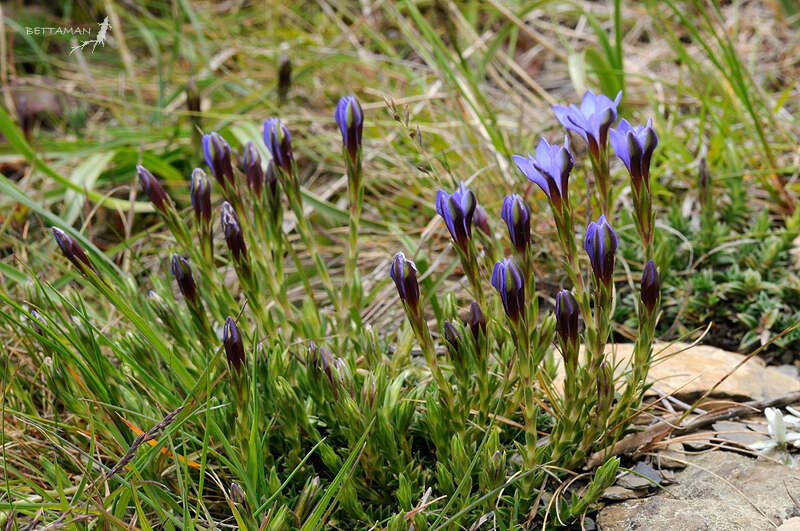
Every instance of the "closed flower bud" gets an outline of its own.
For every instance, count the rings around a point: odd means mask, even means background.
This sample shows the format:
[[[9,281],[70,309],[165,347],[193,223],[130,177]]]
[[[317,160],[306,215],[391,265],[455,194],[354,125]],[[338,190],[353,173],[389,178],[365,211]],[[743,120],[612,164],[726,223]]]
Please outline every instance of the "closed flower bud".
[[[87,255],[81,245],[66,232],[56,227],[52,227],[52,232],[57,243],[63,255],[76,267],[81,271],[85,272],[86,268],[94,270],[94,269]]]
[[[41,327],[40,322],[44,322],[44,319],[39,313],[36,309],[31,309],[30,312],[31,316],[33,317],[32,322],[34,330],[38,335],[43,336],[44,334],[43,330]]]
[[[260,197],[264,180],[264,173],[261,158],[255,146],[252,142],[247,142],[244,147],[242,158],[242,167],[245,174],[248,185],[254,193],[256,197]]]
[[[654,262],[650,259],[645,266],[641,281],[641,289],[640,294],[641,300],[648,312],[652,313],[654,309],[657,305],[660,297],[660,278],[658,270]]]
[[[479,305],[475,300],[470,304],[470,309],[467,324],[476,342],[477,343],[481,334],[486,335],[487,327],[486,319]]]
[[[211,213],[211,201],[210,197],[211,191],[211,184],[204,171],[200,168],[196,168],[192,171],[190,192],[191,200],[197,222],[210,223]]]
[[[437,192],[436,201],[436,211],[444,220],[453,240],[462,251],[466,252],[468,242],[471,237],[472,221],[477,204],[474,193],[466,188],[462,181],[458,190],[451,195],[441,189]]]
[[[443,337],[450,347],[457,349],[460,341],[460,337],[457,330],[451,321],[444,321],[443,328],[444,332]]]
[[[618,243],[617,235],[607,221],[604,215],[601,215],[597,222],[591,222],[587,229],[584,245],[584,249],[588,254],[595,277],[598,284],[602,283],[605,287],[609,288],[612,283],[615,259],[615,253]]]
[[[215,178],[224,189],[227,180],[233,187],[235,183],[231,159],[231,148],[225,139],[219,134],[215,132],[210,132],[212,133],[203,135],[202,142],[205,160]]]
[[[282,206],[278,178],[274,163],[271,159],[267,165],[265,176],[265,184],[267,199],[268,216],[271,220],[273,225],[276,226],[280,223]]]
[[[187,110],[193,113],[199,113],[201,110],[201,101],[196,81],[192,76],[187,82],[185,86]]]
[[[517,252],[524,254],[530,241],[530,214],[527,206],[522,198],[519,194],[514,194],[505,197],[502,207],[501,216],[508,228],[510,238]]]
[[[177,254],[173,254],[171,262],[171,271],[176,281],[181,292],[186,300],[193,304],[197,304],[197,289],[189,262],[183,257]]]
[[[492,237],[491,231],[488,220],[488,217],[485,211],[480,205],[476,205],[476,207],[473,216],[473,226],[478,229],[482,232],[487,236]]]
[[[347,96],[340,99],[335,111],[335,119],[340,129],[343,141],[343,145],[349,156],[352,163],[355,163],[361,150],[363,125],[363,112],[357,99],[352,96]]]
[[[229,367],[237,373],[240,373],[245,360],[244,346],[241,332],[235,321],[232,317],[228,316],[225,321],[223,332],[223,343]]]
[[[166,212],[167,205],[169,204],[169,198],[161,185],[151,172],[141,165],[136,165],[137,173],[141,187],[155,207],[162,212]]]
[[[233,256],[234,260],[239,261],[247,256],[247,250],[238,217],[231,204],[226,201],[221,204],[221,225],[227,245]]]
[[[416,311],[419,301],[419,289],[417,281],[417,269],[415,264],[412,260],[407,260],[402,252],[398,252],[395,256],[392,263],[390,271],[390,275],[395,283],[400,299],[412,310]]]
[[[506,315],[513,321],[518,321],[521,315],[524,319],[525,299],[525,288],[522,273],[512,259],[506,258],[495,263],[491,280],[491,285],[497,290],[501,297]]]
[[[272,117],[265,121],[263,129],[263,136],[264,142],[271,154],[276,167],[288,173],[292,173],[293,155],[290,133],[280,119]]]
[[[278,96],[281,103],[285,102],[291,87],[292,71],[292,66],[290,58],[287,54],[283,54],[279,59],[278,74]]]
[[[230,487],[230,496],[232,501],[237,504],[244,504],[246,499],[244,492],[240,486],[237,483],[233,482]]]
[[[562,342],[562,348],[567,349],[573,348],[577,345],[579,337],[579,310],[577,300],[569,290],[561,289],[556,296],[556,330]]]

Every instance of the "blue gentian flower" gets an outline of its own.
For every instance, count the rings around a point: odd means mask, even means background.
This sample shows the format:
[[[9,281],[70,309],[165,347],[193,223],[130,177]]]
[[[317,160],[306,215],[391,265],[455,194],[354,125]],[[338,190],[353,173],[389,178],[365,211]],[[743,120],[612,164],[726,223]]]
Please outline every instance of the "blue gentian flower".
[[[252,142],[247,142],[243,149],[241,164],[246,177],[246,181],[256,197],[260,197],[264,181],[264,170],[262,166],[261,156],[255,146]]]
[[[211,204],[210,200],[211,184],[203,170],[199,168],[195,168],[192,173],[191,178],[190,193],[191,201],[196,218],[198,222],[202,221],[206,223],[210,223],[211,211]]]
[[[230,367],[238,373],[240,372],[245,360],[244,346],[241,332],[233,317],[227,316],[225,322],[223,332],[223,343],[228,363]]]
[[[185,299],[195,305],[197,301],[197,288],[193,276],[191,267],[187,259],[177,254],[173,254],[171,261],[171,271],[176,280],[179,288]]]
[[[357,99],[352,96],[345,96],[340,99],[335,111],[335,119],[341,131],[344,146],[353,162],[355,162],[362,145],[363,117],[363,111]]]
[[[264,122],[263,135],[264,142],[271,154],[276,167],[288,173],[292,172],[293,154],[291,143],[291,137],[289,131],[280,119],[274,117],[268,119]]]
[[[169,202],[169,198],[161,185],[151,172],[141,165],[137,164],[136,169],[140,184],[150,200],[157,209],[166,213],[166,208]]]
[[[513,321],[517,322],[522,314],[524,317],[525,297],[525,288],[522,274],[520,270],[511,258],[505,258],[497,262],[494,267],[491,279],[491,284],[500,294],[506,314]]]
[[[237,262],[247,254],[247,250],[238,217],[230,202],[224,201],[221,206],[221,215],[220,220],[225,239],[229,249]]]
[[[535,183],[542,189],[556,210],[561,210],[562,199],[566,200],[568,192],[568,178],[575,162],[569,148],[569,138],[565,136],[563,147],[556,144],[550,145],[544,138],[540,139],[535,152],[535,156],[528,154],[528,156],[514,155],[513,159],[520,171],[524,174],[526,178]]]
[[[89,258],[81,245],[77,241],[64,231],[56,226],[51,228],[54,237],[63,255],[76,267],[83,272],[86,266],[90,269],[94,269]]]
[[[607,287],[610,287],[613,275],[615,258],[615,254],[618,244],[618,239],[615,232],[607,221],[604,215],[601,215],[597,222],[591,222],[587,229],[584,245],[584,248],[590,259],[591,264],[596,280]]]
[[[513,194],[505,197],[502,207],[501,216],[506,223],[508,228],[510,238],[516,250],[520,253],[524,253],[530,241],[530,213],[522,197],[518,194]]]
[[[419,301],[419,289],[417,279],[417,269],[414,262],[405,258],[403,252],[398,252],[395,256],[391,264],[390,275],[395,283],[400,299],[412,309],[416,311]]]
[[[443,218],[454,241],[466,253],[469,238],[471,238],[472,220],[477,203],[474,193],[466,188],[462,181],[459,188],[454,194],[449,194],[443,190],[439,190],[436,197],[436,211]]]
[[[638,194],[643,180],[649,190],[649,173],[652,154],[658,143],[659,139],[655,131],[652,127],[652,120],[648,120],[646,125],[634,127],[623,118],[617,128],[609,130],[609,139],[614,151],[627,168]]]
[[[215,132],[203,135],[202,142],[205,160],[217,181],[224,187],[226,179],[231,185],[235,184],[233,171],[231,163],[231,150],[230,146],[222,136]]]
[[[585,94],[579,107],[573,104],[568,107],[557,105],[552,106],[557,118],[565,128],[576,132],[582,136],[589,146],[594,157],[598,156],[600,150],[605,149],[609,127],[617,119],[617,108],[622,96],[621,90],[613,100],[602,94],[596,95],[590,90]]]
[[[578,341],[578,336],[579,330],[578,326],[579,310],[577,301],[574,295],[566,289],[561,289],[556,296],[556,307],[555,311],[556,321],[556,331],[561,339],[563,345],[576,345]]]
[[[660,295],[660,278],[658,270],[653,260],[649,260],[645,266],[641,280],[641,286],[640,297],[642,302],[649,312],[652,312],[658,302]]]

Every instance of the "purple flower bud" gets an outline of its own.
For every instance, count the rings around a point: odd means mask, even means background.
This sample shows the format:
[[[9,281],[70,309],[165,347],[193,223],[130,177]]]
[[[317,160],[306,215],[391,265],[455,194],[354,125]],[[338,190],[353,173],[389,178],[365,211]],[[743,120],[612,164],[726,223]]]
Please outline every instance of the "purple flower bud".
[[[484,209],[480,205],[476,205],[476,207],[473,216],[473,226],[478,229],[482,232],[487,236],[492,237],[491,231],[488,220],[488,217]]]
[[[398,252],[395,256],[392,263],[390,271],[390,275],[395,283],[400,299],[411,309],[416,310],[419,302],[419,289],[417,281],[417,269],[415,264],[412,260],[407,260],[402,252]]]
[[[460,337],[457,330],[451,321],[444,321],[443,326],[443,337],[450,347],[457,348],[460,341]]]
[[[240,504],[244,504],[246,500],[244,492],[240,486],[237,483],[233,482],[230,487],[230,496],[233,503]]]
[[[461,182],[459,189],[451,195],[443,190],[439,190],[436,197],[436,212],[444,219],[448,229],[455,243],[466,253],[469,238],[471,238],[472,220],[477,203],[474,193],[466,188],[464,182]]]
[[[264,180],[264,172],[262,166],[261,158],[255,146],[252,142],[247,142],[244,147],[242,157],[242,167],[245,174],[247,182],[256,197],[260,197]]]
[[[491,284],[500,294],[506,314],[513,321],[518,321],[521,314],[524,319],[525,295],[525,288],[522,274],[520,270],[511,258],[505,258],[501,261],[498,261],[494,267],[491,279]]]
[[[149,171],[141,165],[137,165],[136,168],[140,183],[140,185],[147,195],[150,200],[156,208],[162,212],[166,212],[167,205],[169,204],[169,198],[161,185],[151,172]]]
[[[307,355],[307,364],[312,376],[316,378],[321,371],[325,374],[332,388],[334,383],[332,369],[333,354],[325,346],[319,347],[312,341],[310,340]]]
[[[347,96],[340,99],[335,111],[335,119],[341,131],[344,147],[348,153],[352,163],[356,162],[362,143],[363,119],[363,111],[357,99],[352,96]]]
[[[223,332],[223,342],[229,367],[237,373],[241,373],[241,368],[245,361],[244,347],[241,332],[232,316],[227,316],[225,322]]]
[[[290,58],[287,54],[283,54],[279,59],[278,76],[278,96],[281,103],[285,101],[288,95],[288,93],[291,87],[291,82],[292,66]]]
[[[193,276],[191,267],[188,261],[183,257],[177,254],[173,254],[171,262],[171,271],[176,280],[179,288],[186,300],[193,304],[197,304],[197,288]]]
[[[195,168],[192,173],[191,178],[190,195],[192,204],[196,219],[198,223],[202,221],[207,224],[210,222],[211,214],[211,202],[210,198],[211,190],[211,184],[203,170],[199,168]]]
[[[487,324],[486,319],[479,305],[475,300],[470,304],[470,309],[466,325],[469,327],[474,338],[477,343],[481,334],[486,335],[487,329]]]
[[[541,138],[535,152],[535,156],[530,154],[526,157],[514,154],[513,159],[519,169],[528,180],[537,184],[547,196],[549,200],[557,211],[561,211],[562,201],[567,201],[569,176],[574,164],[574,160],[569,148],[569,138],[565,135],[563,147],[556,144],[550,145],[545,138]]]
[[[660,296],[660,278],[658,270],[654,262],[650,259],[645,266],[641,281],[641,289],[640,293],[641,301],[651,314],[658,303]]]
[[[51,229],[55,239],[63,255],[76,267],[84,273],[86,268],[94,270],[89,258],[80,244],[68,234],[64,231],[56,227],[52,227]]]
[[[203,135],[202,142],[205,160],[215,178],[224,189],[226,179],[233,186],[235,183],[231,160],[231,149],[228,143],[222,136],[215,132],[210,132],[212,133]]]
[[[557,293],[555,314],[556,318],[556,330],[565,349],[569,346],[573,347],[578,344],[579,334],[579,310],[577,301],[573,294],[568,290],[562,289]]]
[[[225,200],[221,206],[221,225],[227,245],[237,263],[242,257],[246,258],[247,254],[247,248],[243,236],[238,216],[230,203]]]
[[[652,120],[648,120],[646,126],[639,126],[635,128],[623,118],[616,129],[611,129],[609,133],[609,140],[616,154],[625,165],[631,177],[636,192],[640,192],[642,180],[649,190],[649,173],[652,154],[658,143],[658,137],[652,126]]]
[[[335,397],[338,397],[338,391],[340,389],[354,398],[355,396],[352,373],[346,361],[340,357],[335,357],[332,364],[333,370],[335,377],[332,389]]]
[[[271,154],[276,167],[281,169],[288,173],[292,172],[293,154],[291,143],[291,137],[289,132],[285,125],[277,118],[268,118],[264,123],[263,132],[264,142]]]
[[[530,241],[530,213],[522,197],[518,194],[513,194],[505,197],[502,207],[501,216],[506,223],[508,228],[510,238],[517,252],[524,254]]]
[[[601,283],[609,288],[612,282],[615,259],[615,253],[618,243],[617,235],[607,221],[604,215],[601,215],[597,222],[591,222],[587,229],[584,245],[584,249],[588,254],[595,277],[598,283]]]
[[[39,336],[44,336],[43,329],[39,323],[44,321],[44,319],[39,312],[35,309],[31,309],[30,312],[31,316],[33,317],[32,322],[34,330]]]
[[[617,108],[622,96],[621,90],[613,101],[603,94],[596,95],[590,90],[585,93],[580,108],[573,104],[568,107],[557,105],[553,106],[553,110],[557,118],[564,127],[580,134],[588,144],[593,156],[598,156],[600,150],[606,147],[609,126],[617,119]]]

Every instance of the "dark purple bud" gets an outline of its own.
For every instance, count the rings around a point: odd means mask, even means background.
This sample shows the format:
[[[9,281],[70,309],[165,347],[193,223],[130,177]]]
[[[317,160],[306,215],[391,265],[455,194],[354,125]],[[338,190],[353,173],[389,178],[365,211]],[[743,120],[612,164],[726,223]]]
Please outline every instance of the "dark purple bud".
[[[486,335],[487,329],[487,324],[486,319],[479,305],[476,301],[473,301],[470,306],[468,318],[466,323],[470,330],[476,342],[477,343],[481,334]]]
[[[573,294],[568,290],[562,289],[557,293],[556,300],[556,330],[561,340],[563,349],[571,348],[577,345],[579,337],[579,310],[577,301]]]
[[[57,243],[63,255],[76,267],[81,271],[85,273],[86,268],[95,270],[81,245],[66,232],[56,227],[52,227],[52,232]]]
[[[191,178],[191,183],[190,192],[191,200],[196,219],[198,223],[202,221],[207,224],[210,222],[211,214],[211,202],[210,198],[211,190],[211,184],[204,171],[199,168],[195,168],[192,173]]]
[[[225,321],[223,332],[223,342],[229,367],[237,373],[240,373],[245,360],[244,346],[241,331],[232,316],[228,316]]]
[[[44,334],[43,330],[41,327],[40,322],[44,322],[44,318],[40,315],[38,311],[34,309],[30,309],[30,313],[33,318],[31,321],[33,325],[34,330],[38,335],[43,336]]]
[[[221,225],[227,245],[233,256],[234,260],[239,261],[243,258],[247,258],[247,249],[242,232],[238,217],[230,202],[224,201],[221,206]]]
[[[187,259],[177,254],[173,254],[171,262],[171,271],[176,281],[181,292],[187,301],[193,304],[197,304],[197,288],[193,276],[191,267]]]
[[[333,355],[325,346],[319,347],[312,340],[309,344],[307,355],[307,364],[312,376],[316,378],[322,371],[325,374],[332,388],[334,383],[332,369]]]
[[[658,137],[652,126],[652,120],[648,120],[646,126],[633,127],[628,121],[622,118],[617,129],[611,129],[609,133],[610,142],[619,159],[624,163],[630,175],[636,193],[640,192],[642,181],[649,190],[649,173],[652,154],[658,143]]]
[[[230,496],[233,503],[238,504],[244,504],[246,500],[245,494],[241,487],[237,483],[233,482],[235,483],[231,483],[230,490]]]
[[[519,194],[514,194],[505,197],[502,207],[501,216],[508,228],[510,238],[517,252],[524,254],[530,241],[530,214],[527,206],[522,198]]]
[[[491,279],[491,284],[500,294],[506,314],[513,321],[518,321],[521,314],[524,319],[525,299],[525,288],[522,274],[520,270],[511,258],[505,258],[501,261],[498,261],[494,267]]]
[[[457,330],[451,321],[444,321],[443,328],[443,336],[445,340],[451,348],[457,349],[460,341],[460,337]]]
[[[278,76],[278,96],[281,103],[285,102],[291,87],[292,67],[290,58],[287,54],[283,54],[279,59]]]
[[[362,109],[357,99],[352,96],[347,96],[340,99],[335,111],[335,119],[340,129],[342,136],[344,148],[348,153],[352,162],[355,163],[362,146],[363,114]]]
[[[215,178],[224,189],[227,180],[233,187],[235,183],[231,159],[231,148],[225,139],[219,134],[215,132],[210,132],[212,133],[203,135],[202,142],[205,160]]]
[[[556,211],[561,211],[562,201],[568,201],[568,180],[575,161],[569,149],[569,138],[565,135],[563,147],[556,144],[550,145],[545,138],[541,138],[535,152],[535,156],[530,154],[526,157],[514,154],[513,159],[519,169],[527,179],[538,185],[547,196]]]
[[[412,260],[407,260],[402,252],[398,252],[395,256],[392,263],[390,271],[390,275],[395,283],[400,299],[412,310],[416,311],[419,301],[419,289],[417,281],[417,269],[415,264]]]
[[[622,96],[622,91],[619,92],[614,101],[602,94],[596,95],[591,91],[587,91],[579,107],[573,104],[568,107],[557,105],[553,106],[553,110],[557,118],[564,127],[580,134],[587,143],[593,156],[597,157],[600,149],[605,149],[607,141],[609,127],[617,119],[617,108]]]
[[[201,109],[201,101],[196,81],[192,76],[187,82],[185,86],[187,110],[193,113],[200,113]]]
[[[271,154],[276,167],[288,173],[292,173],[293,155],[290,133],[284,124],[277,118],[268,118],[264,123],[263,134],[264,142]]]
[[[149,171],[141,165],[137,165],[136,168],[140,183],[140,185],[147,195],[150,200],[156,208],[162,212],[166,212],[166,209],[169,203],[169,198],[161,185],[151,172]]]
[[[480,205],[476,205],[476,207],[473,216],[473,226],[478,229],[482,232],[487,236],[492,237],[491,230],[488,220],[488,217],[485,211]]]
[[[587,229],[584,245],[584,249],[588,254],[595,277],[598,283],[601,283],[607,287],[610,287],[613,277],[615,258],[615,253],[618,243],[617,235],[607,221],[604,215],[601,215],[597,222],[591,222]]]
[[[469,238],[471,238],[472,220],[477,203],[474,193],[466,188],[464,182],[461,182],[459,189],[451,195],[443,190],[439,190],[436,197],[436,211],[443,218],[454,241],[462,251],[466,252]]]
[[[654,262],[650,259],[645,266],[641,281],[641,290],[640,295],[642,303],[651,314],[657,305],[660,297],[660,278],[658,270]]]
[[[260,155],[252,142],[247,142],[244,147],[242,158],[242,167],[245,174],[248,185],[254,193],[256,197],[260,197],[265,176]]]

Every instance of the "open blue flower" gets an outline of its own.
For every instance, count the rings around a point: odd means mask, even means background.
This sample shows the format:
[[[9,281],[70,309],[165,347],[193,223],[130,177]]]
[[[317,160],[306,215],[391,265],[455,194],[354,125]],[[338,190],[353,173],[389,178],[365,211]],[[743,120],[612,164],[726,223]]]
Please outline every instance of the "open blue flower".
[[[593,156],[598,156],[599,150],[605,148],[610,125],[617,119],[617,108],[622,96],[621,90],[613,100],[602,94],[596,95],[589,89],[584,96],[579,107],[573,104],[568,107],[557,105],[553,106],[554,113],[564,127],[580,134],[589,146]]]
[[[555,208],[560,210],[563,198],[567,198],[569,176],[574,164],[574,160],[569,148],[569,139],[565,136],[564,145],[562,146],[556,144],[550,145],[545,138],[541,138],[535,152],[535,156],[528,154],[528,156],[514,155],[513,159],[517,166],[527,179],[537,184],[545,193]]]

